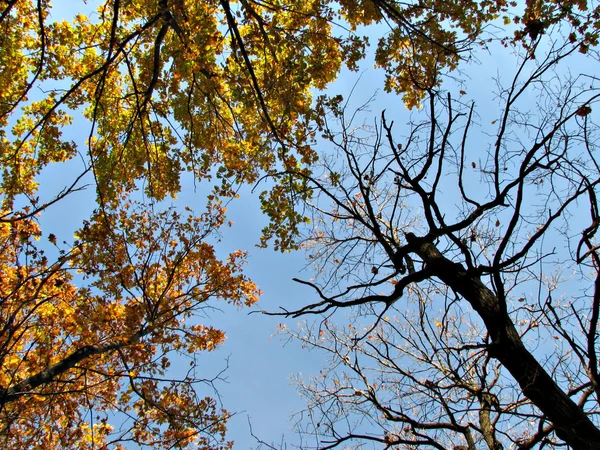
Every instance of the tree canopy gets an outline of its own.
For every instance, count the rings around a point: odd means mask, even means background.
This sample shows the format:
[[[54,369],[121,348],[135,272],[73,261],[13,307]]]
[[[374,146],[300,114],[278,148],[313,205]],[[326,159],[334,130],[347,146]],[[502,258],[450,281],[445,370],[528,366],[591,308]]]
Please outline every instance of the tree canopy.
[[[96,448],[130,441],[155,447],[230,448],[223,436],[228,415],[211,399],[200,396],[195,387],[205,379],[195,360],[197,351],[213,349],[223,341],[224,333],[198,321],[197,313],[213,298],[248,307],[255,302],[260,291],[241,271],[245,254],[238,250],[221,261],[213,248],[226,215],[222,198],[234,197],[238,185],[251,182],[276,168],[310,164],[315,156],[307,145],[311,90],[333,80],[343,60],[352,61],[361,45],[332,38],[325,5],[315,2],[273,9],[247,2],[119,1],[96,2],[97,8],[86,16],[76,10],[84,5],[65,5],[74,16],[61,19],[47,1],[3,1],[0,19],[0,135],[2,174],[1,253],[1,435],[3,447]],[[58,203],[85,189],[92,190],[91,205],[81,205],[91,214],[82,223],[44,230],[40,221]],[[174,211],[164,200],[176,196],[186,175],[207,187],[199,206]],[[64,163],[65,185],[53,192],[39,181],[45,167]],[[177,353],[190,359],[190,372],[176,375],[168,367]]]
[[[548,301],[527,312],[562,337],[567,354],[540,364],[526,348],[514,320],[521,310],[510,307],[512,289],[546,253],[540,241],[577,204],[586,201],[592,216],[573,252],[561,254],[584,279],[596,279],[598,258],[593,238],[596,228],[594,133],[591,110],[596,97],[595,77],[544,78],[576,52],[596,58],[598,9],[584,1],[434,1],[355,0],[259,1],[124,0],[71,3],[59,13],[47,0],[5,0],[0,6],[0,201],[0,441],[6,448],[122,448],[130,444],[160,448],[232,448],[225,435],[228,412],[197,388],[206,380],[196,356],[221,344],[225,333],[199,321],[199,313],[215,299],[246,307],[256,303],[260,289],[243,273],[244,251],[218,258],[219,229],[227,223],[226,204],[242,186],[270,180],[260,197],[263,210],[270,220],[260,242],[286,252],[306,244],[327,249],[315,255],[341,287],[337,260],[351,263],[353,276],[369,276],[340,296],[326,296],[298,313],[355,305],[380,304],[388,311],[409,287],[424,306],[438,296],[464,298],[478,314],[488,337],[463,344],[475,352],[479,370],[507,370],[521,385],[515,392],[513,414],[540,427],[529,439],[536,443],[554,434],[578,449],[598,440],[593,407],[587,408],[598,377],[595,359],[597,293],[584,306]],[[357,71],[373,30],[384,30],[375,47],[373,64],[386,72],[385,89],[400,96],[407,108],[422,108],[427,119],[414,125],[405,143],[395,136],[391,123],[382,118],[375,145],[357,150],[351,130],[342,123],[340,135],[329,127],[330,117],[343,118],[343,104],[337,96],[312,98],[337,78],[343,66]],[[464,174],[472,150],[467,145],[474,107],[442,95],[445,81],[492,41],[516,52],[521,69],[503,92],[496,139],[482,150],[487,157],[474,163],[489,190],[489,197],[471,193]],[[56,205],[70,201],[87,190],[84,221],[48,229],[43,221]],[[516,100],[544,82],[540,97],[548,100],[534,125]],[[179,210],[169,205],[187,182],[199,183],[202,200]],[[401,420],[388,411],[387,419],[410,425],[409,437],[388,428],[382,440],[389,446],[413,438],[420,422]],[[325,154],[318,156],[321,134],[338,145],[345,166],[333,167]],[[458,208],[440,207],[438,192],[454,176]],[[545,208],[530,209],[523,196],[542,181]],[[61,166],[65,181],[56,191],[42,175]],[[496,395],[482,377],[470,396],[481,399]],[[188,358],[189,372],[175,374],[170,366],[174,358]],[[373,291],[394,280],[393,294],[377,297]],[[474,429],[488,442],[497,438],[482,423]],[[454,432],[467,436],[471,428],[452,419]],[[311,224],[326,225],[304,240],[304,229]],[[333,201],[334,211],[313,203],[321,197]],[[441,319],[439,330],[447,330],[454,311]],[[424,386],[435,392],[441,381],[435,380]],[[335,231],[342,223],[349,239]],[[493,34],[501,22],[508,32]],[[376,326],[386,317],[378,310]],[[577,417],[571,428],[564,419]]]

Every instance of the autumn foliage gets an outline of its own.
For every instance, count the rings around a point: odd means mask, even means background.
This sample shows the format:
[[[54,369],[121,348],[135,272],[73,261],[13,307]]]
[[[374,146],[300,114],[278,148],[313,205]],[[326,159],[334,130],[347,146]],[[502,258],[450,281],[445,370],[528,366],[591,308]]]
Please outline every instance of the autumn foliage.
[[[316,12],[308,22],[302,11],[269,13],[270,30],[254,6],[225,2],[110,1],[84,14],[84,3],[53,9],[47,1],[3,1],[0,13],[0,152],[1,156],[0,277],[0,445],[6,448],[97,448],[129,442],[154,448],[231,448],[224,436],[228,413],[213,400],[200,394],[199,385],[210,382],[197,361],[197,352],[212,350],[224,341],[224,333],[200,322],[198,314],[209,300],[223,300],[242,307],[254,304],[260,291],[241,271],[245,255],[241,250],[219,259],[214,248],[227,213],[221,199],[232,197],[240,183],[253,182],[279,164],[309,163],[314,156],[306,143],[304,119],[310,105],[310,87],[321,87],[334,78],[342,59],[337,41],[328,38],[329,23]],[[205,194],[193,209],[175,210],[167,201],[178,194],[184,178],[200,183]],[[67,202],[73,211],[89,211],[88,219],[47,230],[42,223],[56,205]],[[46,167],[64,164],[62,185],[39,183]],[[279,46],[280,28],[299,38]],[[170,367],[174,356],[185,369]]]

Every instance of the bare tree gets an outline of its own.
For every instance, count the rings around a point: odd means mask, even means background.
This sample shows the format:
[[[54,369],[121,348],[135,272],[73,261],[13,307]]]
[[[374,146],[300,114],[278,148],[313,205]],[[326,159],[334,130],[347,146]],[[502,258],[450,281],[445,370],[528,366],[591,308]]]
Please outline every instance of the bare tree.
[[[314,264],[315,278],[300,283],[313,287],[320,299],[298,310],[279,313],[294,317],[317,314],[318,322],[292,334],[306,345],[323,349],[331,354],[331,366],[312,380],[299,380],[301,392],[308,398],[308,408],[299,415],[298,428],[320,448],[365,448],[366,442],[383,443],[383,448],[502,449],[558,448],[600,449],[598,342],[598,318],[600,314],[600,252],[594,237],[599,223],[597,195],[600,173],[597,154],[598,130],[592,110],[600,95],[598,80],[591,73],[575,72],[581,60],[597,62],[596,55],[581,56],[581,46],[568,38],[546,46],[536,44],[517,55],[510,81],[496,79],[497,111],[483,111],[463,93],[429,89],[422,111],[414,113],[406,127],[395,125],[384,112],[371,126],[360,123],[365,107],[350,115],[340,98],[322,98],[320,130],[335,150],[323,155],[320,175],[297,174],[314,192],[313,203],[306,203],[313,224],[304,243]],[[342,323],[333,313],[341,308],[350,313]]]

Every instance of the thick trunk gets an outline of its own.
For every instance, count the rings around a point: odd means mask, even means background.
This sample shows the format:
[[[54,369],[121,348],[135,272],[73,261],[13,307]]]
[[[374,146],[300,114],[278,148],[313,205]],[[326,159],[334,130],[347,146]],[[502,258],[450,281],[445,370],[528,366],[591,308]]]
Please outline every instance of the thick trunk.
[[[525,347],[518,333],[508,315],[501,307],[498,299],[491,290],[487,288],[477,275],[469,273],[459,264],[454,263],[443,256],[432,243],[412,235],[408,235],[410,250],[418,254],[437,277],[468,301],[481,317],[487,329],[492,342],[489,351],[491,356],[499,360],[507,369],[520,385],[524,395],[538,407],[554,425],[556,434],[575,450],[600,450],[600,431],[582,410],[555,382],[534,357]]]

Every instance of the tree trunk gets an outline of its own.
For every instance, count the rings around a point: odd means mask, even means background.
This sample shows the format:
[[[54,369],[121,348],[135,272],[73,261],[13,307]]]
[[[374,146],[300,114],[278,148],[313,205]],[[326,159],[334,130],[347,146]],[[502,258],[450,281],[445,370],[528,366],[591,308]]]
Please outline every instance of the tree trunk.
[[[461,264],[457,264],[444,257],[432,243],[409,233],[407,237],[410,250],[417,253],[438,278],[469,302],[482,319],[487,329],[492,342],[489,349],[490,356],[498,359],[518,382],[525,396],[546,415],[553,424],[557,435],[575,450],[600,450],[600,431],[582,410],[556,383],[534,357],[525,347],[507,312],[501,307],[498,299],[494,294],[480,279],[478,275],[467,272]]]

